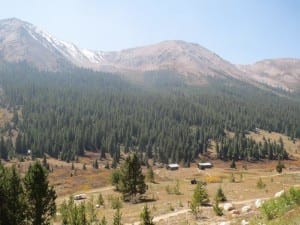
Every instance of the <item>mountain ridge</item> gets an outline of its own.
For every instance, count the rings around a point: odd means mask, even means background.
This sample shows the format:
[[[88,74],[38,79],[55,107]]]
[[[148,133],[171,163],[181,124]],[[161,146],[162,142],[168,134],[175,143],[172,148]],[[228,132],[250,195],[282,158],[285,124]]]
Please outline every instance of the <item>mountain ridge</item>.
[[[259,61],[251,65],[242,65],[238,66],[239,68],[254,80],[260,81],[260,83],[265,83],[272,87],[276,87],[289,90],[300,90],[300,59],[292,58],[276,58],[274,59],[267,59]]]
[[[235,65],[224,59],[215,53],[200,45],[195,43],[191,43],[180,40],[173,40],[163,41],[155,44],[126,49],[114,52],[94,51],[79,47],[70,42],[60,40],[39,28],[27,22],[14,18],[0,20],[0,61],[14,62],[25,61],[41,70],[48,70],[57,71],[69,66],[81,67],[99,71],[118,73],[131,80],[139,80],[144,81],[144,76],[148,76],[148,72],[159,71],[173,71],[180,75],[184,82],[188,84],[196,85],[205,83],[208,77],[213,77],[222,79],[229,77],[253,83],[258,83],[290,91],[296,90],[300,90],[300,59],[269,59],[260,61],[250,65]]]

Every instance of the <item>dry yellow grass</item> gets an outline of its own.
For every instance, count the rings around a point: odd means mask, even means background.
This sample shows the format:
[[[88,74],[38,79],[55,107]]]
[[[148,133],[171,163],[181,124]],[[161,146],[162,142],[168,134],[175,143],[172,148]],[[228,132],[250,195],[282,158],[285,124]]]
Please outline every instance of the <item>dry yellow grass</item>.
[[[223,178],[222,177],[217,175],[212,175],[210,174],[206,176],[205,175],[204,180],[208,183],[221,183]]]
[[[237,161],[237,169],[229,169],[230,162],[225,162],[218,160],[213,160],[213,169],[199,170],[196,163],[191,164],[190,168],[181,168],[176,171],[171,171],[164,168],[153,167],[156,183],[148,183],[147,198],[156,200],[148,202],[152,215],[158,216],[187,209],[192,197],[195,186],[190,183],[191,179],[195,178],[198,180],[207,181],[207,190],[212,201],[217,190],[221,186],[228,200],[234,203],[235,207],[238,209],[247,204],[252,204],[258,198],[272,197],[277,192],[283,189],[287,190],[292,186],[299,186],[300,180],[300,170],[289,170],[289,168],[300,164],[299,160],[295,160],[283,161],[287,167],[282,174],[276,173],[275,168],[277,161],[268,161],[253,163]],[[88,153],[87,156],[79,159],[79,163],[73,163],[76,171],[71,169],[72,164],[52,159],[47,159],[54,171],[49,175],[51,184],[54,185],[58,195],[57,201],[58,205],[72,194],[85,193],[88,198],[88,202],[92,195],[95,201],[100,192],[105,200],[105,208],[101,208],[96,209],[98,218],[105,216],[111,223],[115,210],[111,209],[110,196],[120,196],[110,185],[109,178],[112,171],[103,168],[107,161],[99,161],[100,170],[92,169],[92,162],[100,156],[98,154]],[[122,211],[122,222],[131,224],[139,220],[139,216],[145,203],[134,204],[128,203],[123,203]],[[157,224],[197,224],[191,213],[185,213],[157,222]],[[215,216],[213,212],[212,208],[204,208],[203,213],[202,224],[209,224],[218,220],[232,220],[231,214],[227,213],[221,218]],[[178,180],[179,183],[181,195],[168,194],[166,190],[166,186],[174,187]],[[267,186],[262,189],[258,189],[256,185],[260,177]],[[21,170],[25,171],[30,162],[18,163]],[[293,143],[285,137],[282,137],[286,146],[295,147]],[[257,141],[264,135],[269,138],[264,132],[259,135],[253,136]],[[230,178],[232,173],[235,178],[235,182],[231,182]],[[83,163],[87,164],[87,169],[83,170]],[[279,137],[273,134],[273,140]],[[296,148],[291,148],[289,151],[293,152]],[[244,216],[242,215],[236,219],[239,220]],[[146,167],[142,169],[146,173]]]
[[[271,197],[277,192],[283,189],[287,190],[291,186],[299,184],[300,178],[300,171],[298,172],[285,170],[283,174],[279,175],[270,168],[275,168],[276,162],[259,163],[248,166],[248,170],[243,169],[243,162],[237,162],[237,169],[229,169],[230,162],[225,163],[220,161],[214,161],[214,168],[205,170],[199,170],[194,163],[190,168],[181,168],[177,171],[170,171],[163,168],[154,167],[156,184],[148,183],[148,187],[147,195],[149,199],[153,198],[156,200],[148,203],[153,215],[158,216],[188,208],[189,201],[191,201],[192,196],[195,186],[190,183],[191,179],[205,180],[209,181],[206,186],[211,200],[216,192],[217,188],[221,186],[229,201],[233,201],[237,209],[250,202],[243,202],[246,200],[252,200],[252,203],[257,198]],[[83,170],[83,163],[75,163],[76,175],[70,176],[75,171],[71,169],[71,164],[53,159],[49,159],[48,161],[55,171],[50,174],[50,183],[55,186],[58,196],[57,201],[58,205],[72,194],[85,193],[88,197],[88,202],[92,195],[95,201],[99,193],[102,193],[106,204],[105,208],[96,209],[98,219],[105,215],[108,221],[112,221],[115,210],[111,209],[109,196],[116,196],[120,195],[109,186],[109,177],[112,170],[107,170],[102,167],[105,162],[100,162],[100,170],[91,169],[91,164],[88,165],[87,170]],[[138,221],[140,213],[144,204],[139,204],[123,203],[122,212],[123,223],[132,223]],[[197,224],[190,212],[180,215],[160,221],[156,224],[186,224],[187,220],[191,224]],[[207,208],[203,210],[203,217],[202,221],[207,224],[221,218],[215,217],[211,208]],[[178,179],[179,183],[181,195],[168,194],[165,188],[168,184],[171,187],[175,186]],[[260,176],[266,185],[265,189],[259,189],[255,186]],[[17,163],[22,171],[25,171],[30,162],[24,162],[22,163]],[[236,182],[232,183],[229,178],[234,173]],[[85,158],[85,163],[92,163],[93,159]],[[227,213],[222,219],[230,219],[231,215]]]
[[[290,140],[290,138],[285,135],[279,133],[273,132],[269,132],[262,130],[261,129],[258,133],[250,132],[250,134],[248,136],[253,138],[256,141],[263,141],[263,137],[267,138],[265,139],[269,139],[272,141],[277,141],[281,138],[282,138],[284,145],[284,146],[289,153],[297,157],[300,157],[300,140],[298,139],[295,140],[295,144],[294,142]]]

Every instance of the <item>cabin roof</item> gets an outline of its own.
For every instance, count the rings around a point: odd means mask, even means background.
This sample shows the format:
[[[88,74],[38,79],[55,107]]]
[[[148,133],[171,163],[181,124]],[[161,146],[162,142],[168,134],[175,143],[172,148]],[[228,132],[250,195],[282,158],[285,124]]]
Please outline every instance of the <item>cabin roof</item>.
[[[168,164],[168,167],[179,167],[179,165],[177,164]]]
[[[203,166],[209,166],[213,164],[209,162],[205,162],[203,163],[198,163],[198,165]]]

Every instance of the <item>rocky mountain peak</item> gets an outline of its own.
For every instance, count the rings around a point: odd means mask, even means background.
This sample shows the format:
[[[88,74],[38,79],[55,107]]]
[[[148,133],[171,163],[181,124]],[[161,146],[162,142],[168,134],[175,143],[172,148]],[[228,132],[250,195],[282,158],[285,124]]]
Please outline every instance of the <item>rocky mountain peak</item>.
[[[220,57],[215,53],[197,44],[178,40],[170,40],[150,45],[126,49],[116,52],[100,52],[81,48],[69,42],[60,40],[47,32],[31,24],[16,18],[9,18],[11,19],[0,20],[0,60],[6,62],[15,62],[24,61],[42,70],[48,70],[57,71],[69,66],[81,67],[101,71],[116,72],[132,79],[138,79],[153,71],[170,71],[174,72],[182,78],[186,83],[193,84],[200,84],[205,83],[208,77],[222,78],[233,78],[254,83],[262,83],[270,86],[282,88],[288,90],[300,89],[300,59],[286,59],[264,60],[251,65],[234,65]]]

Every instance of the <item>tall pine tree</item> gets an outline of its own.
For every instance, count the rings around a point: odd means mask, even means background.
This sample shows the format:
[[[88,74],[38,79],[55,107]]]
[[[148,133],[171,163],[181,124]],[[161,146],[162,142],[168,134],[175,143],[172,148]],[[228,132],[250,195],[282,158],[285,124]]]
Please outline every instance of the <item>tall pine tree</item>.
[[[121,169],[121,177],[119,185],[119,189],[122,193],[124,197],[125,200],[135,200],[136,202],[136,195],[139,194],[144,194],[146,191],[147,187],[145,183],[145,177],[142,173],[142,170],[140,162],[136,154],[131,155],[133,156],[128,156],[126,159],[124,164]]]
[[[27,217],[32,225],[46,225],[50,224],[50,218],[54,215],[56,211],[56,207],[55,203],[56,195],[55,191],[53,187],[49,186],[49,183],[47,179],[48,175],[47,172],[39,162],[35,162],[33,166],[30,166],[25,176],[24,181],[25,191],[27,199],[30,203],[27,208]]]

